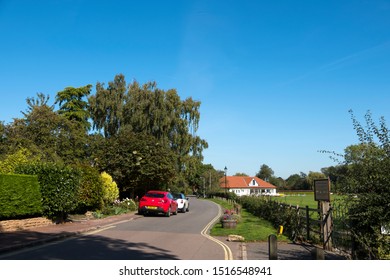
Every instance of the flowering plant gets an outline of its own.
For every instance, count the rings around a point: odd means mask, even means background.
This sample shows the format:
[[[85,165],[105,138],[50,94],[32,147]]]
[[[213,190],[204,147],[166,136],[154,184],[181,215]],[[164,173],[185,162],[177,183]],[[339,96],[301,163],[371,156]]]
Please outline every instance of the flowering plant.
[[[221,216],[220,220],[221,222],[229,220],[236,220],[234,221],[239,222],[240,218],[240,216],[233,211],[235,210],[225,210],[223,215]]]
[[[118,199],[114,201],[113,205],[119,207],[132,211],[136,210],[137,208],[137,206],[133,199],[126,198],[122,200],[120,200]]]

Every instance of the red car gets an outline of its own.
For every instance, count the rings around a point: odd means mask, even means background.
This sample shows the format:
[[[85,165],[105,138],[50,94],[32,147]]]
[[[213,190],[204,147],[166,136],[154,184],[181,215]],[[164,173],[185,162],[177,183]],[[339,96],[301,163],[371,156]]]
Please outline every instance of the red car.
[[[176,215],[178,210],[178,204],[175,200],[170,192],[164,191],[148,191],[139,201],[138,213],[142,215],[153,213],[157,214],[161,213],[168,217],[172,214]]]

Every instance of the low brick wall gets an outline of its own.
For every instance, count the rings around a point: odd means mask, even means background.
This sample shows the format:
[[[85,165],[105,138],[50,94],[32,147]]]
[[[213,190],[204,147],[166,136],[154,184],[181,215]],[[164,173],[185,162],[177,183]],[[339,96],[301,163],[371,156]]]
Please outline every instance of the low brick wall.
[[[8,232],[24,230],[38,227],[45,226],[53,224],[54,223],[50,220],[46,218],[39,217],[37,218],[24,219],[16,220],[8,220],[0,221],[0,232]]]

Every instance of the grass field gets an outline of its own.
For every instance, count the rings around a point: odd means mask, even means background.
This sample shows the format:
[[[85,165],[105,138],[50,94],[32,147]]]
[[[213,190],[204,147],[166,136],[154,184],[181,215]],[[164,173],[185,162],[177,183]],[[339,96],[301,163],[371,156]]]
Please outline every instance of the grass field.
[[[281,196],[270,197],[273,201],[274,200],[287,204],[291,204],[290,205],[303,207],[308,206],[311,208],[317,208],[318,204],[314,199],[314,192],[307,192],[297,193],[295,192],[291,193],[285,192],[287,193],[281,193]]]
[[[270,197],[273,201],[274,200],[287,204],[294,206],[306,207],[307,206],[314,209],[318,208],[318,202],[314,200],[314,192],[280,192],[281,196]],[[331,202],[334,201],[341,199],[341,195],[331,194]]]

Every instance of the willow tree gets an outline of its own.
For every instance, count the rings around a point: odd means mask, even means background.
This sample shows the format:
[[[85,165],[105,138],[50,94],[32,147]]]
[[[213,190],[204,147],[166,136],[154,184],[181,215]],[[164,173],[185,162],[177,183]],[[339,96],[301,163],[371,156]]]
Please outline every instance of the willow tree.
[[[124,123],[134,132],[142,132],[152,135],[164,144],[169,146],[180,158],[184,162],[179,163],[180,168],[184,167],[183,164],[187,161],[185,157],[194,157],[201,158],[203,149],[207,147],[207,142],[196,135],[199,125],[200,116],[199,109],[201,103],[190,98],[182,100],[175,89],[170,89],[166,91],[157,88],[157,84],[153,82],[140,86],[137,82],[133,82],[129,87],[126,103],[124,109]]]
[[[164,90],[157,88],[156,82],[151,82],[141,85],[135,81],[126,86],[125,77],[121,74],[115,77],[113,82],[110,82],[106,89],[103,84],[98,83],[96,87],[96,95],[89,98],[94,128],[103,130],[105,136],[110,137],[118,134],[120,130],[125,128],[130,131],[136,133],[143,133],[152,136],[163,145],[169,147],[177,156],[177,167],[178,171],[183,177],[191,175],[196,165],[192,163],[196,160],[202,160],[202,150],[208,146],[207,142],[196,135],[199,126],[200,114],[199,109],[201,103],[190,98],[182,100],[175,89]]]
[[[104,83],[98,82],[96,86],[96,94],[89,97],[89,103],[91,116],[93,121],[93,129],[102,130],[106,138],[117,135],[123,122],[123,105],[124,107],[127,92],[126,87],[126,83],[124,75],[120,74],[115,76],[114,81],[108,83],[108,87],[106,89]]]

